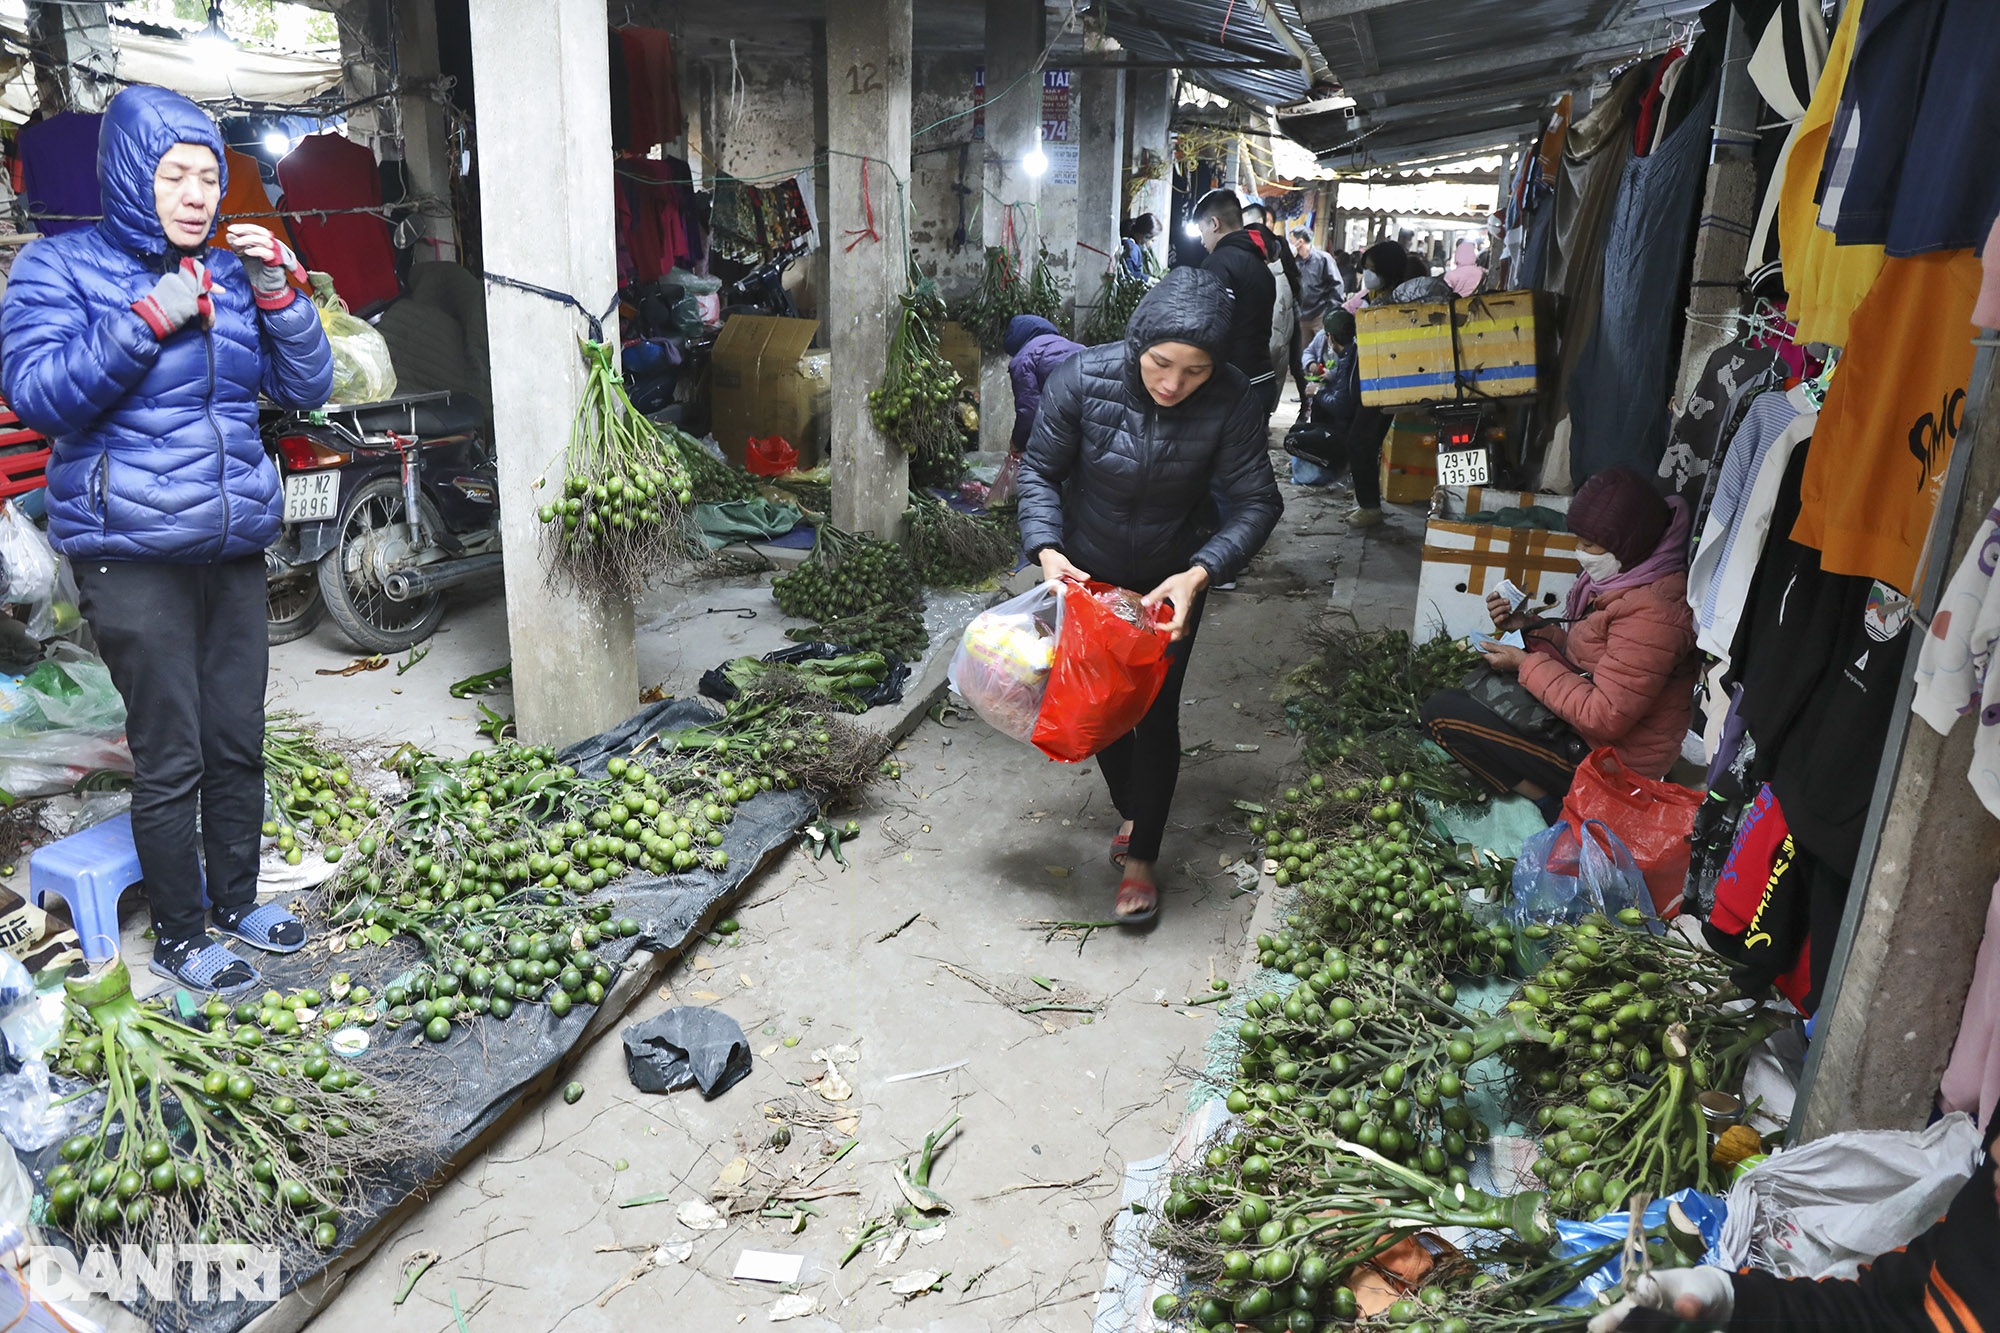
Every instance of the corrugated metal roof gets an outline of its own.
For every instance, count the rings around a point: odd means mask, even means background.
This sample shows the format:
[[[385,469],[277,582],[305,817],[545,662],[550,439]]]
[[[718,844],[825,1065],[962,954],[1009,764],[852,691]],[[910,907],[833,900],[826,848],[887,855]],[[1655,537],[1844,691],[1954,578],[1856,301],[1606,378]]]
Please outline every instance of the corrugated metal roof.
[[[1294,53],[1274,34],[1258,0],[1109,0],[1107,31],[1134,60],[1186,62],[1182,76],[1224,96],[1268,107],[1298,100],[1309,91],[1306,75]],[[1295,39],[1310,51],[1313,42],[1293,0],[1277,0],[1276,5]],[[1219,68],[1225,62],[1243,62],[1248,68]]]
[[[1393,163],[1454,151],[1506,145],[1535,130],[1556,96],[1581,89],[1612,64],[1663,48],[1707,0],[1308,0],[1309,31],[1337,79],[1357,103],[1351,111],[1319,105],[1307,115],[1281,116],[1284,132],[1330,160]]]

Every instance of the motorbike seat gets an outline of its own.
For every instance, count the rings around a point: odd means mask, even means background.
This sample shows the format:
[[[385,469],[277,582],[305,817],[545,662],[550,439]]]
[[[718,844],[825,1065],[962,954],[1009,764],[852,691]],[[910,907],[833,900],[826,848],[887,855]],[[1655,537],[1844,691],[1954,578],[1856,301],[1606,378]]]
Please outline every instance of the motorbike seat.
[[[482,415],[476,406],[447,395],[437,395],[415,403],[390,402],[366,405],[350,409],[360,431],[366,435],[392,431],[402,434],[414,433],[420,438],[427,440],[453,435],[474,434],[481,429]]]

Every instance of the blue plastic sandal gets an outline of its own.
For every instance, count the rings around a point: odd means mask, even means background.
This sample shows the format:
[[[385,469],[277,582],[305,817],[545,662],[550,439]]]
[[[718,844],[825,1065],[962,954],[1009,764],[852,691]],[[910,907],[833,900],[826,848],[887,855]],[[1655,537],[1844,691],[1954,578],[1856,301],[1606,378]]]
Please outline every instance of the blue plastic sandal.
[[[254,907],[232,921],[224,909],[215,909],[210,913],[217,929],[223,933],[261,950],[281,954],[295,953],[305,946],[305,932],[303,924],[285,908],[274,903],[266,903]],[[287,926],[296,928],[296,939],[286,939]]]
[[[187,988],[223,995],[235,994],[259,985],[262,977],[251,965],[222,945],[204,937],[195,941],[158,943],[148,966],[151,972]]]

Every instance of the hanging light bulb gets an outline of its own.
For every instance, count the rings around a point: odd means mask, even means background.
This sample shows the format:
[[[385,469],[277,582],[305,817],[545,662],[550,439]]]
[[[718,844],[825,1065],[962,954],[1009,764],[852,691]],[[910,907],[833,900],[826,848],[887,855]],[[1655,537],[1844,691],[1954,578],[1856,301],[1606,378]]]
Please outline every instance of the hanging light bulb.
[[[1043,149],[1041,124],[1037,122],[1035,129],[1035,141],[1033,149],[1023,160],[1022,165],[1030,177],[1039,178],[1045,174],[1048,168],[1048,159]]]
[[[238,45],[228,34],[222,23],[222,8],[220,0],[210,0],[206,25],[187,39],[197,58],[210,62],[220,62],[225,68],[234,66]]]
[[[291,139],[284,131],[277,129],[270,129],[263,136],[262,143],[267,152],[276,157],[282,157],[290,152],[292,147]]]

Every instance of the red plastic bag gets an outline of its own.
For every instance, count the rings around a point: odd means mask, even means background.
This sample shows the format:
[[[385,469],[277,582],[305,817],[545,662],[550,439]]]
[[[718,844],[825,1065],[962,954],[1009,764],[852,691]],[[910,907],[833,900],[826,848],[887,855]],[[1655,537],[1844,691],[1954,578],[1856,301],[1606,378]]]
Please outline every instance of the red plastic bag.
[[[797,467],[799,456],[795,447],[781,437],[749,438],[747,445],[745,468],[751,475],[771,477],[786,475]]]
[[[1153,704],[1163,686],[1170,667],[1168,659],[1169,637],[1159,627],[1172,617],[1164,606],[1149,613],[1139,605],[1139,595],[1105,583],[1064,586],[1054,659],[1030,741],[1053,759],[1077,763],[1094,755],[1130,731]]]
[[[1668,782],[1641,777],[1626,770],[1610,746],[1593,751],[1579,766],[1562,808],[1562,818],[1575,829],[1588,820],[1602,821],[1627,846],[1640,868],[1661,919],[1665,920],[1677,915],[1692,853],[1689,837],[1703,793]]]

